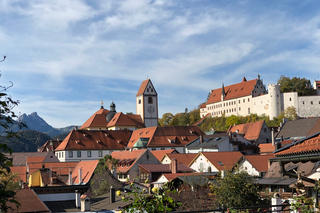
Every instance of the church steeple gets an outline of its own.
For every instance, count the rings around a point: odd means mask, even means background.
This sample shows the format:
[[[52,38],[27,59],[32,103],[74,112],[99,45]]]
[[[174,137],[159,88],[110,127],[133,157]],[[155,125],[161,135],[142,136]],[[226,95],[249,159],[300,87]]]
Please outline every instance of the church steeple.
[[[225,95],[224,82],[222,85],[221,101],[225,100],[224,99]]]

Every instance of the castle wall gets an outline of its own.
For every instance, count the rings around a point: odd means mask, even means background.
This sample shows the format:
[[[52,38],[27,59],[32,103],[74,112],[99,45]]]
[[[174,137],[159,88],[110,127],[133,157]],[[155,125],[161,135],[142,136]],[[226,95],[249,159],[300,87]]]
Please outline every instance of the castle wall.
[[[302,97],[298,97],[298,108],[296,108],[297,112],[297,115],[300,117],[316,117],[320,116],[320,96],[300,96]]]

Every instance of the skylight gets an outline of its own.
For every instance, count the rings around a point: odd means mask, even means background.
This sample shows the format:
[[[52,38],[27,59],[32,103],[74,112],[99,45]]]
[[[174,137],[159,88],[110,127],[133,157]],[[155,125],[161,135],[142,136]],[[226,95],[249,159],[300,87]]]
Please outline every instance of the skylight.
[[[218,161],[219,165],[223,166],[224,164],[220,161]]]

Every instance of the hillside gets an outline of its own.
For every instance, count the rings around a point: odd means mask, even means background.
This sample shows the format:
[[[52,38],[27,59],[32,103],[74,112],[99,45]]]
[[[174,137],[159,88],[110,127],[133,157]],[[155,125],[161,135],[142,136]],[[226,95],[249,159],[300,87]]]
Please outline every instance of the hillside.
[[[12,147],[13,152],[36,152],[38,147],[42,146],[45,142],[51,139],[51,137],[43,133],[32,130],[22,130],[22,131],[18,133],[18,137],[7,138],[6,136],[0,136],[0,142],[3,143],[7,144],[11,149]]]

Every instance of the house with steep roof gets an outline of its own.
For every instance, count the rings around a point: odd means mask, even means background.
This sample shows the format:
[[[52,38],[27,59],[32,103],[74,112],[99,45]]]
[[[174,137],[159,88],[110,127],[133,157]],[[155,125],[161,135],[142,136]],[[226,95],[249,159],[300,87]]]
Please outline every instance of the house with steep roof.
[[[276,135],[275,137],[277,142],[284,140],[299,140],[309,136],[315,134],[320,131],[320,118],[318,117],[314,117],[316,118],[299,119],[291,121],[286,121],[283,125],[280,130]]]
[[[210,113],[211,117],[232,116],[230,115],[241,116],[246,116],[251,114],[264,115],[268,116],[272,119],[279,116],[281,112],[290,107],[294,107],[298,116],[302,118],[320,116],[320,95],[312,96],[298,96],[298,92],[291,92],[281,93],[279,84],[269,84],[267,88],[264,85],[258,74],[258,78],[248,81],[244,76],[242,82],[227,86],[222,85],[222,87],[217,89],[211,90],[211,93],[205,105],[201,106],[200,111],[200,116],[201,118]]]
[[[127,178],[130,181],[135,181],[139,182],[140,177],[139,168],[139,164],[161,164],[159,160],[147,149],[138,149],[140,150],[135,150],[119,151],[111,153],[112,158],[114,158],[118,160],[118,165],[116,170],[116,174],[118,179],[123,182],[127,182]]]
[[[73,170],[71,175],[69,176],[68,181],[68,185],[83,185],[87,184],[90,180],[99,162],[99,160],[95,160],[91,161],[80,161]]]
[[[80,129],[89,130],[107,130],[107,127],[108,123],[106,119],[107,114],[110,112],[110,111],[106,109],[101,105],[101,108],[90,117],[80,128]]]
[[[37,152],[46,152],[53,151],[51,152],[55,151],[56,148],[61,144],[62,140],[57,139],[55,140],[51,140],[47,141],[44,145],[38,148]]]
[[[198,137],[204,134],[198,127],[194,126],[164,126],[162,127],[152,127],[136,130],[132,134],[127,147],[131,149],[143,149],[147,148],[152,151],[157,150],[176,149],[180,153],[184,153],[185,145],[189,143]]]
[[[186,150],[186,153],[212,152],[225,151],[223,152],[230,151],[241,151],[242,153],[253,154],[256,149],[256,145],[246,139],[240,134],[238,134],[234,132],[230,132],[228,133],[220,133],[209,135],[201,135],[197,138],[185,146]]]
[[[231,152],[202,152],[198,153],[196,157],[195,157],[188,166],[197,172],[218,172],[224,170],[229,170],[233,168],[237,163],[243,155],[238,151],[235,151]]]
[[[72,130],[69,134],[63,141],[55,150],[55,154],[61,162],[67,162],[85,160],[97,160],[108,154],[110,155],[113,151],[125,150],[132,133],[132,131],[128,130],[93,130],[75,129],[77,130]]]
[[[175,159],[177,162],[185,165],[188,166],[193,159],[197,156],[197,153],[167,153],[169,154],[165,154],[161,160],[161,163],[164,164],[171,164],[173,159]]]
[[[124,114],[121,112],[118,113],[117,112],[109,122],[107,126],[108,130],[134,130],[138,129],[145,128],[145,125],[142,120],[140,115],[130,114]]]
[[[174,149],[170,149],[166,150],[155,150],[150,152],[160,161],[162,160],[162,159],[165,155],[166,154],[175,153],[179,153]]]
[[[249,123],[234,125],[229,127],[228,132],[235,132],[239,134],[242,134],[244,138],[253,143],[259,145],[257,144],[264,143],[271,143],[272,141],[271,132],[264,120],[260,121]]]
[[[139,179],[140,183],[147,182],[153,182],[157,180],[162,174],[169,173],[184,173],[182,174],[188,173],[192,173],[195,171],[194,170],[187,166],[183,164],[177,162],[174,158],[170,164],[139,164],[139,171],[140,177]]]
[[[271,154],[261,155],[243,155],[242,157],[237,164],[234,172],[240,171],[244,171],[250,175],[256,177],[263,177],[266,173],[268,171],[269,163],[269,159],[274,158],[274,154],[272,152]]]

